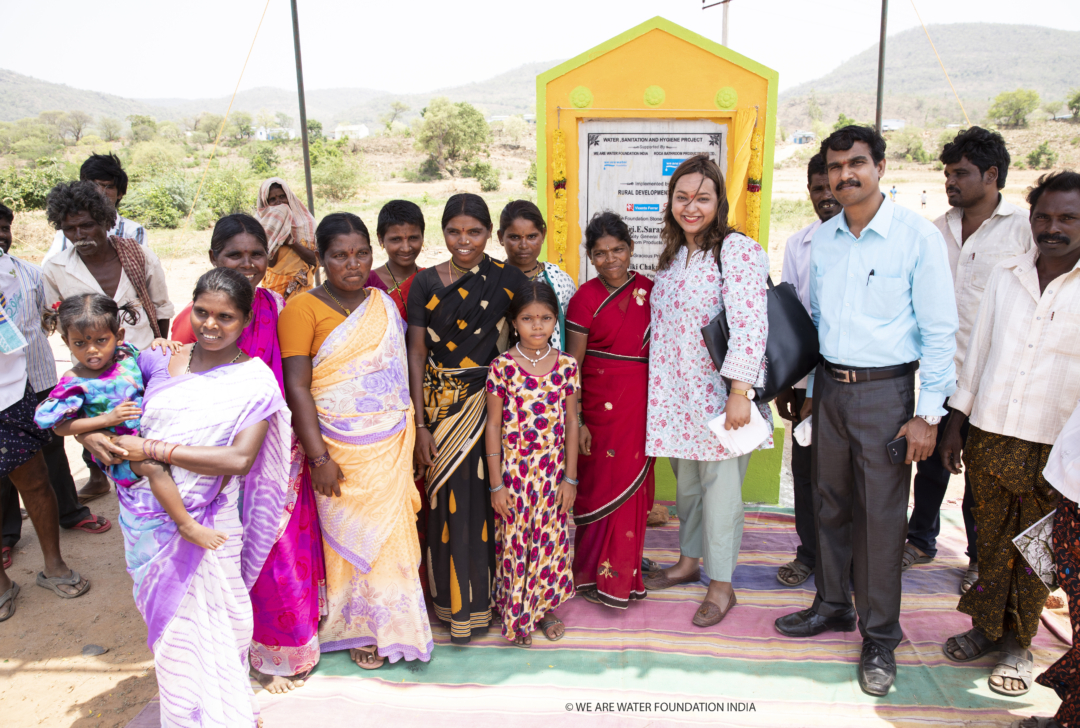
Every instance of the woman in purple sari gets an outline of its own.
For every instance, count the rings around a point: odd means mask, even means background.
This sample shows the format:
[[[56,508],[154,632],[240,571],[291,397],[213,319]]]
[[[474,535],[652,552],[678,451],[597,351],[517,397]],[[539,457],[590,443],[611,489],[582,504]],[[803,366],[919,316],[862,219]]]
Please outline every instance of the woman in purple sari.
[[[254,627],[249,593],[289,518],[287,509],[291,439],[290,415],[272,371],[259,359],[248,356],[236,345],[252,315],[253,288],[237,271],[219,268],[204,274],[197,283],[191,322],[199,340],[175,354],[146,350],[138,358],[146,387],[141,421],[143,437],[121,436],[111,442],[98,432],[82,438],[89,449],[105,464],[153,458],[168,463],[186,509],[199,523],[227,533],[225,545],[210,551],[184,540],[144,479],[119,490],[120,520],[136,604],[148,626],[148,643],[154,655],[161,700],[161,726],[256,726],[259,717],[246,666]]]
[[[303,679],[318,663],[320,656],[318,629],[320,618],[326,611],[324,562],[318,514],[310,479],[310,471],[299,443],[293,442],[286,510],[290,517],[274,544],[261,574],[250,591],[255,623],[250,659],[253,675],[264,688],[273,693],[283,693],[303,684]],[[267,363],[284,395],[281,351],[277,332],[278,318],[285,300],[276,292],[259,286],[266,272],[269,258],[267,235],[258,220],[241,212],[221,218],[215,226],[210,242],[210,262],[216,267],[236,270],[243,275],[254,289],[252,317],[236,344],[243,353]],[[194,344],[197,338],[192,328],[189,305],[176,319],[172,328],[172,339],[185,344]]]

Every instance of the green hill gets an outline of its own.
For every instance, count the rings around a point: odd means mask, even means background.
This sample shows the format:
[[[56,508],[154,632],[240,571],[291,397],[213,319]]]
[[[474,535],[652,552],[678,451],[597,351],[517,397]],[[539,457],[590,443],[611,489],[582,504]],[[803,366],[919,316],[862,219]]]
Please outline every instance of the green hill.
[[[414,116],[435,96],[447,96],[455,101],[466,100],[490,114],[519,114],[533,112],[535,101],[535,76],[559,62],[552,62],[527,64],[484,81],[436,90],[428,93],[400,95],[379,90],[360,88],[306,89],[308,116],[331,128],[338,123],[375,123],[394,101],[403,101],[412,109],[405,117]],[[109,116],[122,119],[130,114],[148,114],[160,121],[177,120],[204,112],[224,114],[230,97],[194,99],[159,98],[149,99],[129,99],[48,82],[0,69],[0,121],[13,121],[51,110],[82,110],[96,117]],[[233,109],[255,113],[265,109],[271,113],[284,112],[293,118],[295,124],[299,116],[296,90],[262,87],[239,92]]]
[[[146,102],[113,95],[78,89],[62,84],[56,84],[0,69],[0,121],[13,121],[28,117],[36,117],[41,111],[58,110],[67,111],[80,110],[98,116],[108,116],[122,118],[130,114],[152,114],[158,109]]]
[[[981,121],[994,96],[1003,91],[1025,88],[1037,90],[1043,99],[1062,99],[1068,90],[1080,86],[1080,33],[1036,26],[977,23],[930,25],[927,29],[974,124]],[[919,26],[888,37],[886,47],[884,116],[923,126],[964,121],[962,115],[925,33]],[[789,128],[809,126],[810,121],[805,106],[812,90],[825,120],[830,126],[840,111],[861,120],[873,120],[877,77],[878,46],[877,42],[824,76],[788,90],[780,95],[780,122]]]

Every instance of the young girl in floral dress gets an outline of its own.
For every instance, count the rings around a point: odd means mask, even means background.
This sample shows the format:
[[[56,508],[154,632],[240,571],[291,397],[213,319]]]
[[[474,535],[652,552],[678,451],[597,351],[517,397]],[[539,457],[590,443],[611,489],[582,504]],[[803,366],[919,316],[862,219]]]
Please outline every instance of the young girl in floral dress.
[[[545,282],[530,281],[515,293],[508,315],[520,341],[491,363],[487,384],[486,460],[495,519],[496,570],[493,587],[493,604],[502,617],[502,634],[521,648],[532,646],[531,632],[538,626],[550,641],[561,639],[566,628],[553,610],[575,595],[569,553],[568,514],[576,498],[578,441],[578,366],[573,358],[549,344],[559,313],[559,302],[553,290]]]

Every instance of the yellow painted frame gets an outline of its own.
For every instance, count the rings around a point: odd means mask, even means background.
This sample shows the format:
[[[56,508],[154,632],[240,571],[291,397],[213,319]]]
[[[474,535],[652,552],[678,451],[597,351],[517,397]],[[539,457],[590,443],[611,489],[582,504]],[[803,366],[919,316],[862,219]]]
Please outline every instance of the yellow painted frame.
[[[581,240],[578,175],[579,155],[577,125],[579,118],[674,118],[705,119],[728,124],[738,109],[758,107],[758,129],[763,131],[760,228],[759,241],[767,250],[768,243],[777,102],[778,72],[670,21],[657,16],[537,76],[537,165],[538,205],[548,220],[555,201],[548,153],[553,131],[561,126],[566,133],[567,205],[568,234],[565,257],[567,271],[576,279],[579,267],[578,245]],[[720,87],[735,88],[739,98],[733,109],[720,109],[714,100]],[[568,96],[584,78],[592,99],[586,108],[576,108]],[[743,230],[746,216],[744,192],[735,211],[738,225]],[[655,85],[664,90],[660,104],[649,105],[645,91],[650,88],[650,100],[656,102]],[[729,169],[737,151],[728,143]],[[547,246],[540,256],[548,258]],[[633,84],[626,77],[634,75]]]

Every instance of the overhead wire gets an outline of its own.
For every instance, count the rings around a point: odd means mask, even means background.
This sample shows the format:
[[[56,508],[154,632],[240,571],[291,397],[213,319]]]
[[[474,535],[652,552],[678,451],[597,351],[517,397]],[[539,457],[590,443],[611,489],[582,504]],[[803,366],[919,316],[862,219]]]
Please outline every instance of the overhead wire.
[[[267,0],[262,13],[235,87],[227,109],[218,131],[211,153],[208,159],[188,215],[185,221],[184,230],[188,228],[193,215],[207,175],[215,156],[227,123],[244,74],[271,1]]]
[[[940,55],[937,50],[924,23],[923,22],[915,4],[915,0],[910,0],[913,9],[935,54],[948,83],[954,94],[969,127],[971,126],[970,119],[945,67]]]

